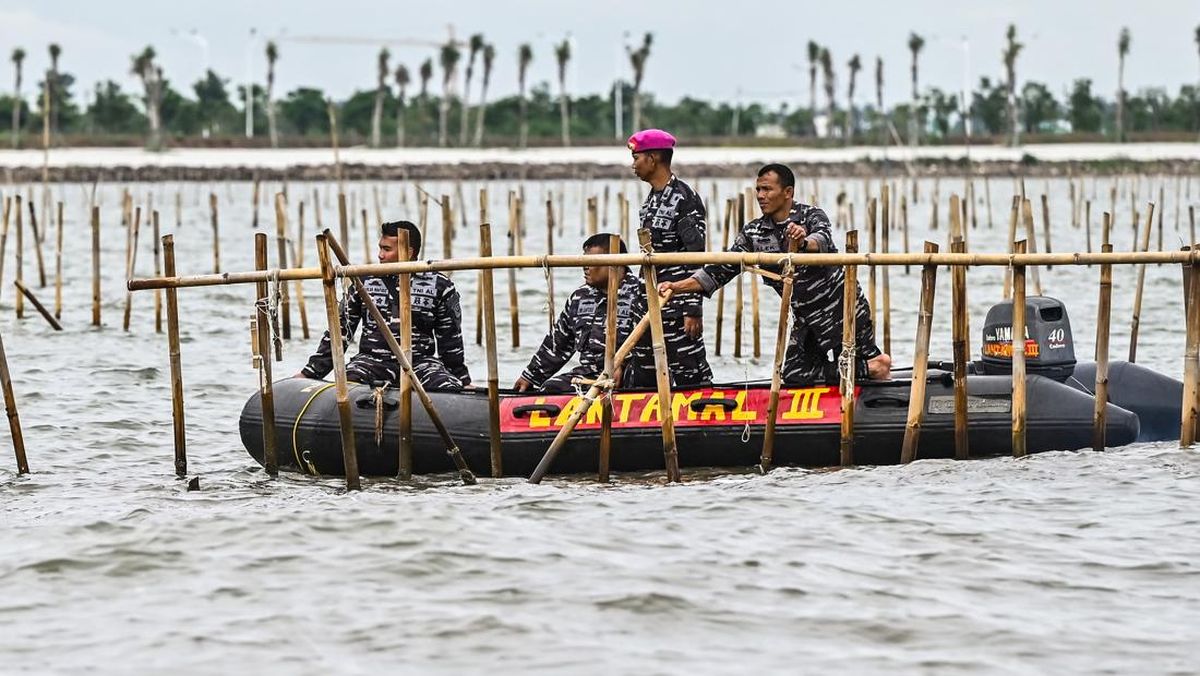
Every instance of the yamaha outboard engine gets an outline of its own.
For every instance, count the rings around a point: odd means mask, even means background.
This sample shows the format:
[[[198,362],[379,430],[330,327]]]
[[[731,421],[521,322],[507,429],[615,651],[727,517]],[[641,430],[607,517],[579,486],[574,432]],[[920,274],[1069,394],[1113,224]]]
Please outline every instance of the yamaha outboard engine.
[[[1027,373],[1042,375],[1062,382],[1073,373],[1076,361],[1069,319],[1064,304],[1055,298],[1043,296],[1026,296],[1026,330],[1024,349]],[[1012,332],[1012,301],[1005,301],[994,306],[988,311],[983,329],[982,357],[979,368],[985,374],[1010,374],[1012,370],[1013,339]]]

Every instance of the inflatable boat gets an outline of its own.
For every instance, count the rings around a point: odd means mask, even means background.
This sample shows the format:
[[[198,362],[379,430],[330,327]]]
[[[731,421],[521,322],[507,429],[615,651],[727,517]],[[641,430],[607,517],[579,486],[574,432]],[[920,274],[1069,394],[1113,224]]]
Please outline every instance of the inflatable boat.
[[[769,399],[768,382],[728,383],[675,392],[665,407],[654,390],[624,390],[613,393],[613,472],[663,469],[661,422],[665,409],[674,419],[681,467],[751,467],[759,460]],[[1065,311],[1055,300],[1031,296],[1028,309],[1027,448],[1030,453],[1091,448],[1093,433],[1095,364],[1076,364]],[[274,383],[274,407],[280,469],[323,475],[343,474],[340,426],[332,382],[288,378]],[[1012,307],[993,307],[984,326],[983,359],[970,363],[967,381],[970,456],[983,457],[1011,454],[1011,328],[1006,336],[1003,327]],[[1179,437],[1182,383],[1135,364],[1117,362],[1110,365],[1105,444],[1110,447]],[[831,466],[839,464],[840,397],[837,384],[782,388],[777,419],[774,463],[783,466]],[[579,396],[501,392],[500,423],[504,475],[528,477],[565,421],[584,403]],[[912,383],[910,369],[895,371],[893,380],[860,382],[855,391],[854,459],[857,464],[899,463]],[[349,390],[359,467],[363,476],[394,476],[398,469],[398,391],[352,384]],[[487,393],[481,390],[430,395],[472,471],[484,477],[490,473]],[[929,363],[918,458],[954,458],[954,376],[949,363]],[[600,403],[593,403],[550,468],[553,474],[595,472],[600,431]],[[450,472],[455,469],[435,428],[413,396],[413,472],[419,474]],[[244,405],[239,428],[244,446],[257,461],[263,461],[261,398],[257,393]]]

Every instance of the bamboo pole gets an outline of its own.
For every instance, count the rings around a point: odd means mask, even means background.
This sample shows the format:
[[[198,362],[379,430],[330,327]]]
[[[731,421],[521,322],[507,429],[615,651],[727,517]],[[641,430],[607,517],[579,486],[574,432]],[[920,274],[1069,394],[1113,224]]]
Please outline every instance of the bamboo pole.
[[[62,301],[63,280],[62,261],[64,206],[63,201],[57,201],[56,206],[56,231],[55,254],[55,290],[54,315],[56,319],[61,319],[63,302]],[[155,273],[158,277],[159,270],[156,264]],[[159,297],[156,291],[156,299]]]
[[[923,266],[912,378],[910,388],[905,434],[902,444],[901,462],[907,464],[917,458],[920,434],[922,429],[926,402],[926,390],[929,348],[936,290],[936,278],[937,266]],[[936,253],[939,245],[927,241],[924,246],[925,253]]]
[[[1052,253],[1051,226],[1049,209],[1047,195],[1043,192],[1040,197],[1042,213],[1045,248],[1046,253]]]
[[[344,242],[346,247],[350,245],[350,228],[348,207],[346,194],[340,190],[337,195],[337,211],[339,227],[339,242]]]
[[[101,286],[100,235],[100,207],[93,205],[91,209],[92,253],[92,326],[101,327]],[[167,277],[175,277],[172,273]]]
[[[1014,457],[1022,457],[1027,454],[1026,443],[1026,373],[1025,350],[1026,308],[1025,279],[1025,267],[1021,265],[1013,265],[1013,291],[1011,333],[1012,359],[1012,399],[1011,404],[1012,426],[1011,437],[1012,453]],[[1015,242],[1015,253],[1025,253],[1026,241]],[[1028,206],[1028,199],[1023,203]]]
[[[510,319],[510,330],[512,349],[520,348],[520,335],[519,304],[516,282],[516,274],[514,269],[509,269],[507,273],[508,291],[508,300]],[[517,212],[516,199],[510,190],[509,201],[508,254],[513,255],[516,251],[517,242],[520,236],[520,232]]]
[[[374,257],[372,254],[371,246],[372,234],[367,210],[364,206],[360,211],[363,234],[363,241],[364,262],[370,263]]]
[[[724,285],[717,290],[716,325],[714,348],[714,356],[721,356],[725,297]],[[722,251],[728,250],[734,201],[727,198],[725,205]]]
[[[256,175],[253,180],[252,195],[252,229],[258,229],[259,225],[260,182],[259,179]]]
[[[1195,207],[1194,205],[1189,205],[1188,211],[1189,217],[1189,244],[1193,244],[1197,243],[1196,230]],[[2,253],[2,247],[0,247],[0,253]]]
[[[452,208],[450,202],[450,196],[443,194],[440,202],[442,221],[442,244],[443,258],[453,258],[452,244],[453,224],[453,217]]]
[[[840,463],[843,467],[853,465],[855,386],[855,358],[857,347],[855,343],[855,332],[857,296],[857,267],[853,265],[846,265],[845,270],[843,301],[843,346],[839,361],[844,361],[846,366],[840,370],[841,414],[840,447]],[[846,233],[845,252],[850,253],[858,253],[858,233],[854,229]]]
[[[1163,217],[1165,202],[1164,187],[1160,184],[1157,214],[1157,251],[1163,251]]]
[[[1011,204],[1007,244],[1007,250],[1010,255],[1014,253],[1014,247],[1016,239],[1016,233],[1021,201],[1019,195],[1014,195]],[[1003,299],[1007,300],[1011,298],[1012,272],[1011,267],[1005,267],[1005,271],[1003,294]]]
[[[742,355],[742,344],[744,317],[744,284],[743,275],[738,275],[736,282],[734,334],[734,357],[739,359]],[[740,233],[744,225],[744,194],[738,194],[736,205],[736,224]]]
[[[28,203],[31,233],[33,237],[33,246],[39,279],[39,288],[46,288],[46,278],[44,260],[42,248],[42,235],[40,231],[34,203],[31,199]]]
[[[342,333],[336,289],[336,278],[326,237],[322,233],[316,236],[318,258],[322,274],[323,292],[331,346],[331,353],[335,378],[335,394],[339,417],[346,484],[348,490],[358,490],[362,487],[359,475],[352,415],[349,402]],[[383,330],[385,336],[391,332]]]
[[[1024,221],[1026,234],[1026,245],[1029,251],[1033,253],[1037,253],[1037,242],[1034,227],[1031,202],[1027,199],[1023,199],[1022,204],[1022,216]],[[1030,274],[1034,287],[1034,293],[1039,296],[1042,295],[1042,287],[1040,281],[1039,267],[1035,265],[1031,267]]]
[[[890,284],[890,270],[887,266],[880,269],[881,285],[883,351],[888,354],[892,354],[891,345],[892,328],[891,317]],[[889,187],[885,182],[881,188],[882,216],[881,245],[881,252],[885,254],[890,252],[890,231],[891,216]]]
[[[1087,253],[1092,253],[1093,251],[1091,223],[1090,218],[1091,200],[1089,199],[1084,201],[1084,221],[1083,226],[1085,230],[1086,246]]]
[[[151,214],[154,272],[156,277],[161,274],[160,225],[159,212],[155,209]],[[161,334],[162,332],[162,299],[160,290],[155,290],[154,297],[154,306],[155,332]],[[56,306],[59,299],[56,298]]]
[[[404,481],[411,480],[413,467],[412,395],[413,381],[407,370],[402,370],[400,381],[398,469],[397,478]],[[399,321],[400,335],[399,348],[411,364],[412,346],[412,323],[411,274],[401,274],[398,278]],[[397,235],[397,247],[400,260],[411,260],[410,251],[411,246],[408,230],[399,229]]]
[[[593,196],[587,198],[586,204],[587,216],[587,235],[590,236],[598,233],[598,208],[597,197]]]
[[[774,357],[771,375],[769,402],[759,466],[759,471],[765,473],[771,470],[773,463],[773,456],[783,367],[790,334],[789,327],[794,280],[794,265],[789,258],[784,264],[782,270],[782,283],[780,307],[778,317]],[[789,240],[788,245],[789,254],[795,252],[799,246],[794,240]]]
[[[992,206],[992,201],[990,189],[990,177],[986,175],[984,176],[985,194],[985,204],[988,223],[988,228],[993,230],[994,224]]]
[[[56,331],[62,331],[62,326],[28,288],[19,280],[14,283],[20,294],[28,298],[31,303],[37,311],[51,326]]]
[[[1106,446],[1106,407],[1108,399],[1109,343],[1109,331],[1111,318],[1112,266],[1108,263],[1100,265],[1100,277],[1098,311],[1095,347],[1096,374],[1095,378],[1094,401],[1093,450],[1102,451]],[[1102,245],[1102,251],[1111,253],[1113,245],[1106,243]],[[1111,218],[1111,214],[1104,212],[1103,217],[1106,228]]]
[[[129,245],[127,253],[126,268],[126,279],[132,279],[135,273],[141,216],[141,207],[137,207],[130,228]],[[132,299],[132,292],[127,290],[125,308],[123,318],[123,330],[128,332],[130,328]]]
[[[750,275],[749,280],[749,288],[751,299],[751,322],[752,354],[755,359],[761,358],[762,353],[761,344],[759,279],[757,275]],[[745,198],[745,211],[743,223],[751,222],[754,218],[754,212],[756,203],[753,188],[746,188],[744,192]]]
[[[179,325],[177,289],[166,289],[167,328],[172,398],[172,413],[174,448],[174,462],[176,475],[181,478],[187,475],[186,439]],[[176,274],[173,234],[161,238],[164,261],[164,270],[166,275],[170,277]]]
[[[610,268],[608,272],[606,305],[604,370],[601,377],[616,381],[620,378],[614,369],[617,333],[617,307],[621,278],[618,274],[620,268]],[[601,428],[598,463],[598,481],[604,483],[609,481],[610,462],[612,439],[612,426],[613,410],[610,390],[602,401]],[[609,254],[616,254],[620,252],[620,238],[615,235],[609,235]]]
[[[969,306],[967,300],[966,267],[956,266],[951,269],[952,287],[952,335],[955,413],[955,459],[964,460],[969,457],[968,414],[967,365],[969,358]],[[951,245],[952,253],[965,253],[966,242],[957,238]]]
[[[1146,265],[1142,263],[1138,269],[1138,279],[1135,293],[1130,335],[1129,358],[1129,363],[1136,363],[1136,355],[1140,324],[1140,318],[1145,278]],[[1154,224],[1154,216],[1156,205],[1149,202],[1145,226],[1142,231],[1139,251],[1148,252],[1150,239],[1150,233]]]
[[[213,249],[213,274],[220,274],[221,270],[220,265],[219,217],[218,204],[218,199],[215,193],[210,192],[209,198],[210,212],[210,220],[213,237],[212,243]]]
[[[272,367],[270,355],[272,338],[271,333],[272,319],[270,315],[268,298],[270,291],[268,282],[264,280],[256,284],[255,297],[255,318],[258,359],[260,398],[263,423],[262,435],[264,452],[264,467],[269,476],[278,476],[277,445],[277,434],[274,409]],[[268,266],[267,257],[267,234],[258,231],[254,238],[254,255],[256,270],[266,271]]]
[[[477,296],[475,320],[476,333],[475,338],[476,345],[483,345],[483,305],[482,301],[483,289],[483,273],[480,269],[477,273],[477,284],[476,288]],[[488,193],[486,188],[481,188],[479,192],[479,206],[480,216],[479,223],[488,223]]]
[[[14,197],[6,196],[3,201],[4,205],[3,212],[2,229],[0,229],[0,289],[2,287],[6,248],[13,202]]]
[[[22,197],[17,193],[14,204],[16,220],[16,243],[15,260],[16,270],[15,279],[19,282],[24,282],[24,243],[22,207]],[[16,316],[19,320],[24,318],[24,295],[17,293],[14,299],[14,307]]]
[[[549,325],[548,330],[552,332],[556,319],[554,283],[554,274],[548,270],[546,275],[547,289],[547,302],[548,306],[547,316]],[[547,227],[546,231],[547,245],[547,255],[554,255],[554,213],[552,201],[547,199],[545,205],[546,205]],[[619,253],[619,250],[612,250],[610,246],[610,253]]]
[[[287,197],[281,192],[276,194],[274,199],[276,230],[277,258],[277,268],[282,269],[288,268],[287,241]],[[280,284],[280,316],[279,320],[283,340],[291,339],[291,321],[290,300],[287,284]]]
[[[290,242],[292,258],[295,267],[303,267],[303,247],[299,244],[304,241],[305,207],[305,202],[301,199],[298,204],[297,223],[297,234],[296,239]],[[305,297],[303,289],[302,280],[296,279],[294,291],[298,309],[302,335],[303,339],[308,340],[310,336]]]
[[[1184,276],[1186,280],[1185,299],[1186,340],[1184,364],[1184,375],[1181,410],[1180,448],[1192,447],[1196,438],[1196,430],[1200,413],[1197,408],[1200,391],[1200,336],[1200,266],[1192,265],[1184,268]]]
[[[588,391],[583,395],[580,405],[560,428],[554,439],[529,477],[528,483],[539,484],[549,470],[553,461],[561,450],[579,422],[587,412],[602,390],[610,389],[613,383],[611,379],[596,379],[590,386]],[[651,323],[651,316],[646,313],[615,353],[613,371],[617,372],[621,369],[628,354],[632,351]],[[665,304],[672,296],[672,292],[668,292],[659,298],[660,304]]]
[[[663,442],[664,459],[668,482],[681,482],[674,426],[670,381],[659,297],[657,289],[656,269],[648,260],[642,268],[646,286],[647,300],[647,314],[650,318],[650,327],[652,340]],[[638,233],[642,252],[652,252],[653,248],[650,231],[646,228],[639,228]]]
[[[2,389],[6,412],[19,475],[29,473],[29,469],[17,404],[2,337],[0,335],[0,389]]]
[[[872,197],[867,202],[868,253],[873,254],[878,253],[877,242],[877,231],[878,203],[876,198]],[[868,269],[867,292],[867,299],[873,328],[879,326],[878,319],[878,312],[877,281],[876,268],[873,266]]]
[[[489,419],[490,460],[492,476],[497,478],[503,476],[502,454],[500,426],[497,343],[495,321],[494,286],[493,274],[491,270],[483,270],[481,287],[486,358],[488,375],[487,383]],[[486,259],[492,256],[492,240],[490,223],[484,221],[480,228],[480,256]]]

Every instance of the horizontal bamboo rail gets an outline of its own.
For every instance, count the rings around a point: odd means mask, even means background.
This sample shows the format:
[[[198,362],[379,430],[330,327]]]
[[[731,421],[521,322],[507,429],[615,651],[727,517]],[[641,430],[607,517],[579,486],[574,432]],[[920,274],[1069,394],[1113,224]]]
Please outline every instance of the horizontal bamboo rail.
[[[541,256],[502,256],[341,266],[335,271],[338,277],[359,277],[422,272],[491,269],[581,267],[586,266],[691,265],[716,264],[754,266],[779,266],[790,256],[784,253],[700,252],[644,254],[580,254]],[[870,266],[928,265],[951,266],[1012,266],[1118,264],[1200,264],[1200,250],[1093,253],[1031,253],[1027,254],[983,253],[793,254],[792,259],[795,264],[821,266],[865,265]],[[281,281],[321,279],[320,268],[306,267],[280,270],[235,272],[178,277],[136,278],[128,281],[127,288],[131,291],[254,283],[273,279],[276,273]]]

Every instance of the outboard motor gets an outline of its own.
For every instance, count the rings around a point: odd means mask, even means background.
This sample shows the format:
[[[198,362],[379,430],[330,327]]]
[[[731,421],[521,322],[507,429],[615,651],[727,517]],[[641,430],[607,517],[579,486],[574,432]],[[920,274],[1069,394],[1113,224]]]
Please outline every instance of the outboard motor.
[[[1027,373],[1042,375],[1062,382],[1073,373],[1076,361],[1069,319],[1064,304],[1057,299],[1044,296],[1026,296],[1026,332],[1024,346]],[[1011,374],[1013,349],[1012,332],[1012,301],[1005,301],[993,306],[987,313],[983,329],[982,358],[979,366],[982,373],[992,375]]]

